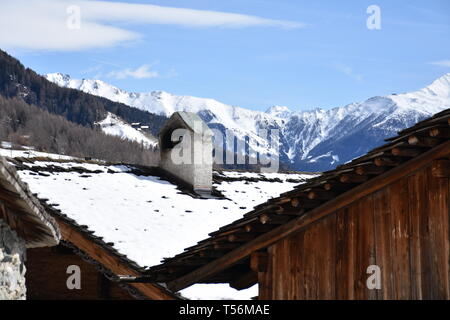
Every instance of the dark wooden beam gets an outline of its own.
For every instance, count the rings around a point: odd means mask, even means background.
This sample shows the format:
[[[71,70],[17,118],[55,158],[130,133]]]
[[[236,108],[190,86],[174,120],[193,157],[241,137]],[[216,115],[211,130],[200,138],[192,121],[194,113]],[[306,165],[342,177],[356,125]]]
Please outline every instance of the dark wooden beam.
[[[196,268],[195,267],[195,266],[177,265],[173,265],[171,264],[165,268],[165,271],[169,274],[175,275],[184,274],[188,271]],[[174,278],[173,275],[172,278]]]
[[[261,214],[259,218],[260,221],[263,225],[268,224],[283,224],[290,220],[291,219],[289,216],[264,213],[265,214]]]
[[[278,214],[282,214],[285,210],[283,206],[279,205],[275,206],[272,210],[274,212]]]
[[[384,167],[383,166],[389,167],[393,167],[401,165],[402,161],[402,159],[401,158],[389,157],[384,156],[382,157],[378,157],[374,159],[374,162],[376,166]]]
[[[419,154],[423,152],[423,149],[413,148],[393,148],[391,151],[391,152],[394,156],[405,157],[415,157],[419,155]]]
[[[178,291],[187,287],[222,270],[226,269],[247,257],[252,253],[268,246],[292,234],[301,230],[307,226],[324,218],[333,213],[338,209],[344,207],[361,198],[370,194],[415,171],[433,160],[450,156],[450,140],[440,145],[403,164],[360,185],[312,210],[307,214],[301,217],[297,218],[262,235],[250,242],[246,243],[220,258],[177,279],[172,281],[167,284],[170,289],[174,291]]]
[[[222,250],[224,251],[218,250],[206,250],[199,253],[199,256],[209,258],[218,258],[222,256],[228,252],[227,250]]]
[[[314,189],[308,193],[307,197],[311,200],[328,200],[334,198],[337,194],[334,192],[321,189]]]
[[[231,242],[246,242],[251,240],[257,237],[257,235],[253,233],[236,233],[228,236],[228,241]]]
[[[321,205],[324,201],[325,200],[317,200],[301,199],[300,202],[299,207],[305,209],[309,209],[314,208]]]
[[[285,204],[290,202],[290,199],[288,198],[281,198],[283,199],[278,199],[276,200],[276,204],[281,204],[279,205]],[[271,201],[270,199],[269,201]]]
[[[354,186],[348,183],[343,183],[336,181],[328,181],[330,182],[326,182],[323,186],[324,189],[328,191],[339,192],[344,192],[348,190]]]
[[[250,267],[253,271],[258,272],[267,272],[269,257],[267,251],[256,251],[258,252],[253,252],[251,255],[250,263]]]
[[[182,268],[189,267],[197,267],[201,265],[204,265],[212,261],[211,260],[211,259],[203,257],[197,256],[193,256],[188,258],[180,260],[177,260],[169,263],[169,267],[178,267]]]
[[[292,207],[296,208],[298,207],[300,203],[299,198],[295,197],[296,198],[292,198],[290,202]]]
[[[220,228],[220,231],[224,231],[232,229],[236,229],[238,227],[243,227],[248,224],[251,223],[259,223],[259,218],[256,216],[252,216],[254,217],[242,218],[240,220],[236,221],[232,224]]]
[[[298,216],[296,217],[303,215],[306,209],[300,206],[299,208],[293,208],[290,206],[286,206],[283,212],[277,213],[277,214],[285,216]]]
[[[216,236],[221,236],[230,235],[230,234],[243,232],[245,231],[243,227],[237,227],[237,228],[226,230],[221,230],[210,233],[209,236],[213,237]]]
[[[430,129],[429,134],[430,136],[435,138],[450,139],[450,128],[438,128],[440,127],[436,128]]]
[[[215,250],[229,250],[234,249],[239,245],[236,243],[215,243],[213,246]]]
[[[256,284],[258,280],[258,276],[256,272],[252,271],[249,272],[243,275],[236,280],[230,283],[230,287],[231,287],[237,290],[241,290],[249,288]]]
[[[374,165],[369,165],[358,166],[355,170],[355,172],[359,175],[378,175],[383,173],[386,169],[387,168],[378,166]]]
[[[420,136],[416,135],[411,135],[413,136],[408,137],[408,142],[409,144],[414,146],[429,147],[433,147],[437,145],[442,142],[442,140],[437,138],[427,137]]]
[[[246,232],[263,233],[267,232],[273,229],[273,226],[268,225],[254,224],[249,224],[245,226],[245,228]]]
[[[353,174],[349,173],[351,174],[342,174],[339,179],[340,182],[343,183],[362,183],[369,179],[368,178],[368,177],[364,175]]]

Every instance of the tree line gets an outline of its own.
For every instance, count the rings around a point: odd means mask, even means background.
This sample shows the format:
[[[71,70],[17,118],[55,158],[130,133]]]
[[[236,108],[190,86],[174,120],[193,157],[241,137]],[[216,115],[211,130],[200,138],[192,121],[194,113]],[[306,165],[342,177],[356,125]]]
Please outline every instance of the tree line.
[[[84,127],[69,121],[63,117],[52,114],[33,105],[29,105],[19,98],[10,99],[0,96],[0,141],[11,141],[15,146],[22,146],[27,145],[32,146],[38,151],[53,153],[78,157],[89,157],[114,162],[119,162],[148,165],[156,165],[158,160],[158,154],[156,150],[149,149],[141,143],[122,139],[118,137],[104,134],[99,127]]]

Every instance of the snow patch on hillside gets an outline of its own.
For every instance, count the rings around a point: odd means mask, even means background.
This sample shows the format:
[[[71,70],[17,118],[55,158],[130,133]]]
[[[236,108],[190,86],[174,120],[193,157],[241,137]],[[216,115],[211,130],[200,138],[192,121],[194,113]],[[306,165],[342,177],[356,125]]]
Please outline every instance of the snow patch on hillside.
[[[106,118],[96,124],[100,126],[103,132],[109,135],[119,136],[121,138],[142,143],[147,147],[153,147],[157,145],[157,140],[152,136],[148,133],[145,133],[142,129],[138,127],[134,127],[123,120],[119,117],[111,113],[108,113]]]

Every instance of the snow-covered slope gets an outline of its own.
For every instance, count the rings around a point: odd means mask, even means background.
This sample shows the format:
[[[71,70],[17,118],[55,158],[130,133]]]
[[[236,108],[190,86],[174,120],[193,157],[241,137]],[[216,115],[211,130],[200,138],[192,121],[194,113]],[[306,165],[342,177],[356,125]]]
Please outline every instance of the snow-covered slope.
[[[176,111],[197,112],[211,127],[223,131],[230,129],[241,141],[246,136],[250,137],[251,151],[271,150],[265,141],[257,135],[258,129],[270,129],[275,128],[280,130],[280,160],[289,163],[298,170],[326,170],[357,157],[383,142],[384,138],[394,135],[397,131],[407,127],[437,112],[450,107],[450,73],[443,76],[424,89],[403,94],[373,97],[365,101],[327,110],[319,109],[307,111],[294,112],[283,106],[270,107],[266,112],[254,111],[224,104],[213,99],[207,99],[188,96],[179,96],[161,91],[154,91],[147,93],[130,93],[98,80],[76,80],[67,75],[57,73],[46,75],[47,79],[61,86],[77,89],[154,113],[169,116]]]
[[[148,147],[152,147],[157,145],[157,140],[152,136],[148,133],[143,132],[140,127],[136,126],[134,127],[123,120],[119,117],[112,113],[108,113],[107,117],[103,120],[95,124],[100,126],[103,132],[110,135],[114,135],[126,139],[139,142],[143,144]]]

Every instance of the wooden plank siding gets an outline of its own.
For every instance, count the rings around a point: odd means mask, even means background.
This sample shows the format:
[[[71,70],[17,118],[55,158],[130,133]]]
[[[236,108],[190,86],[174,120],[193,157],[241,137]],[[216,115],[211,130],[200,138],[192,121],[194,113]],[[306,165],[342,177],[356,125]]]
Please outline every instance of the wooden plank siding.
[[[431,163],[346,206],[269,247],[267,272],[259,273],[259,299],[450,299],[449,262],[449,204],[450,186],[448,177],[434,177],[431,164]],[[381,290],[368,289],[366,283],[369,276],[366,268],[371,265],[378,265],[381,269]]]
[[[115,283],[108,280],[92,264],[85,261],[77,255],[67,248],[61,253],[61,246],[49,248],[41,248],[31,249],[27,251],[26,277],[27,289],[27,299],[32,300],[76,300],[80,299],[87,300],[133,300],[134,298],[125,290],[121,288]],[[75,265],[80,267],[80,271],[81,289],[68,290],[66,283],[70,275],[66,272],[69,265]]]
[[[62,239],[71,243],[77,247],[80,250],[117,275],[134,276],[140,276],[140,273],[122,261],[116,256],[100,245],[93,242],[84,234],[58,217],[54,217],[58,224],[61,231]],[[153,300],[172,300],[177,299],[176,296],[169,291],[153,283],[130,283],[130,286],[134,287],[143,295]]]

